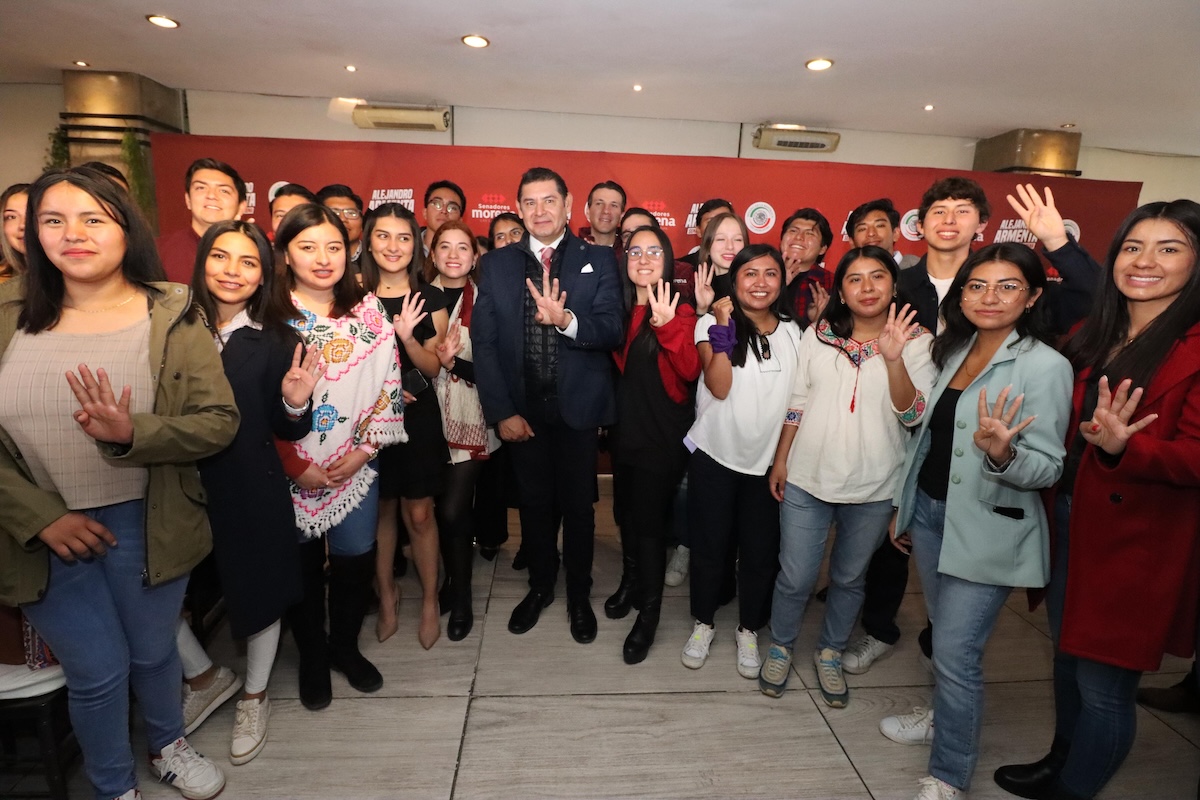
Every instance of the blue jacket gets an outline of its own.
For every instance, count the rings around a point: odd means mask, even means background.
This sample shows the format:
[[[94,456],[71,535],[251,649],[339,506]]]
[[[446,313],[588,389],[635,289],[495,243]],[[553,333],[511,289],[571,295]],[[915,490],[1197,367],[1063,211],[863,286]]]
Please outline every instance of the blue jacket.
[[[1020,339],[1014,330],[982,371],[964,391],[957,402],[953,445],[939,572],[981,584],[1040,588],[1049,583],[1049,526],[1039,491],[1054,484],[1061,475],[1065,453],[1064,443],[1070,414],[1073,371],[1068,361],[1051,347],[1033,339]],[[978,405],[980,389],[986,387],[989,407],[1007,385],[1012,385],[1010,401],[1023,392],[1025,396],[1016,422],[1034,414],[1038,418],[1014,439],[1016,456],[1001,473],[987,470],[983,453],[972,440],[979,423]],[[906,462],[896,496],[900,498],[896,531],[905,532],[911,524],[918,474],[930,446],[929,423],[933,410],[970,350],[970,343],[951,356],[935,382],[921,426],[909,444]]]
[[[568,426],[581,430],[613,424],[616,416],[611,352],[623,342],[623,308],[616,260],[612,247],[590,245],[567,231],[559,247],[563,255],[559,271],[560,288],[567,294],[566,306],[578,321],[577,337],[573,340],[561,334],[558,339],[558,395],[561,417]],[[519,243],[487,253],[481,261],[478,297],[473,311],[471,334],[476,382],[486,421],[493,425],[514,415],[527,416],[524,375],[524,353],[526,278],[528,264],[537,262],[525,239]]]

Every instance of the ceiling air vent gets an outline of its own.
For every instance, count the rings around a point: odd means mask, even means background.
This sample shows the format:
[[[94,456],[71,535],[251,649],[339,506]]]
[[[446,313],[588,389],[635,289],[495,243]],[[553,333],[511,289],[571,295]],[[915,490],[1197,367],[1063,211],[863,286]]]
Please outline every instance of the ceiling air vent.
[[[816,152],[831,152],[837,149],[841,134],[835,132],[811,130],[799,125],[781,124],[762,124],[757,127],[753,136],[753,145],[759,149]]]
[[[424,131],[447,131],[451,124],[451,110],[447,107],[411,107],[359,104],[352,110],[352,118],[355,125],[360,128],[413,130]]]

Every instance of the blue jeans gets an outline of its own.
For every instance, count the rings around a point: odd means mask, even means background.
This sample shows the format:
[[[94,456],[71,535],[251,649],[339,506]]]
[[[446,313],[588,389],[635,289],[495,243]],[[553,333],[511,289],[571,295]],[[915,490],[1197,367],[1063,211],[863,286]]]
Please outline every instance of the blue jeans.
[[[984,649],[1012,588],[982,584],[939,573],[938,569],[944,526],[945,502],[933,500],[918,489],[909,531],[935,635],[933,641],[933,664],[936,677],[933,702],[936,718],[929,767],[932,776],[962,790],[968,790],[978,758],[984,699],[982,663]]]
[[[1047,590],[1047,611],[1055,646],[1053,671],[1056,721],[1055,739],[1069,743],[1069,754],[1059,779],[1062,786],[1079,797],[1091,798],[1101,791],[1127,757],[1136,736],[1136,692],[1141,676],[1140,672],[1069,655],[1059,650],[1065,600],[1069,551],[1069,524],[1071,501],[1070,495],[1058,495],[1055,510],[1056,534],[1052,578]]]
[[[367,493],[356,507],[340,522],[332,527],[326,533],[330,555],[347,556],[357,556],[369,552],[375,545],[379,497],[379,482],[378,477],[372,483]]]
[[[865,575],[872,557],[886,533],[892,510],[891,500],[854,504],[837,504],[820,500],[794,484],[786,483],[780,517],[781,537],[779,561],[781,570],[775,582],[771,619],[772,642],[789,648],[793,647],[811,593],[817,579],[831,523],[836,522],[837,529],[830,562],[830,585],[821,635],[817,646],[841,652],[845,649],[865,595]]]
[[[61,662],[67,681],[70,717],[84,756],[85,771],[99,799],[117,797],[137,785],[129,727],[129,689],[132,685],[144,718],[149,747],[154,754],[184,734],[181,698],[181,666],[175,642],[175,630],[187,583],[186,576],[149,588],[143,578],[146,563],[143,501],[135,500],[82,512],[105,525],[119,542],[103,556],[68,563],[51,554],[49,584],[42,600],[22,606],[24,613]]]

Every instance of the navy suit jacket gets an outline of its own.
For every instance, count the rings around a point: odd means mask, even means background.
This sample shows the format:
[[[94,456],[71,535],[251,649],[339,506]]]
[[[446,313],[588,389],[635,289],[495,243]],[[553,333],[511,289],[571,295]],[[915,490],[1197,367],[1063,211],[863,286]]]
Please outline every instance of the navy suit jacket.
[[[558,249],[560,290],[567,292],[566,306],[579,322],[576,339],[558,335],[558,398],[562,419],[568,426],[581,430],[613,424],[616,416],[611,353],[623,341],[623,307],[617,265],[612,247],[587,244],[568,230]],[[524,369],[526,277],[529,265],[537,263],[526,238],[520,242],[485,254],[481,262],[479,288],[470,328],[476,381],[486,421],[493,425],[514,415],[527,416]]]

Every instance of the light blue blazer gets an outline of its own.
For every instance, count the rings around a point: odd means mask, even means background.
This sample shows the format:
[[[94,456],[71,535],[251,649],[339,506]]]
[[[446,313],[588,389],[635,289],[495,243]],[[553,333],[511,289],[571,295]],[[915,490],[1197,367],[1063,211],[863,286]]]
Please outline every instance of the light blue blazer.
[[[1031,338],[1020,339],[1014,330],[987,365],[963,392],[956,405],[953,444],[939,572],[974,582],[999,586],[1044,587],[1050,574],[1048,522],[1039,491],[1054,484],[1062,473],[1071,404],[1073,372],[1069,362],[1051,347]],[[1001,473],[989,471],[982,452],[972,438],[979,425],[978,403],[980,389],[986,386],[989,407],[1007,385],[1012,385],[1010,401],[1022,392],[1025,396],[1016,422],[1034,414],[1038,418],[1015,439],[1016,456]],[[933,410],[970,350],[970,343],[952,355],[935,381],[921,426],[911,440],[896,496],[900,498],[896,531],[905,532],[911,523],[919,470],[930,448],[929,424]]]

